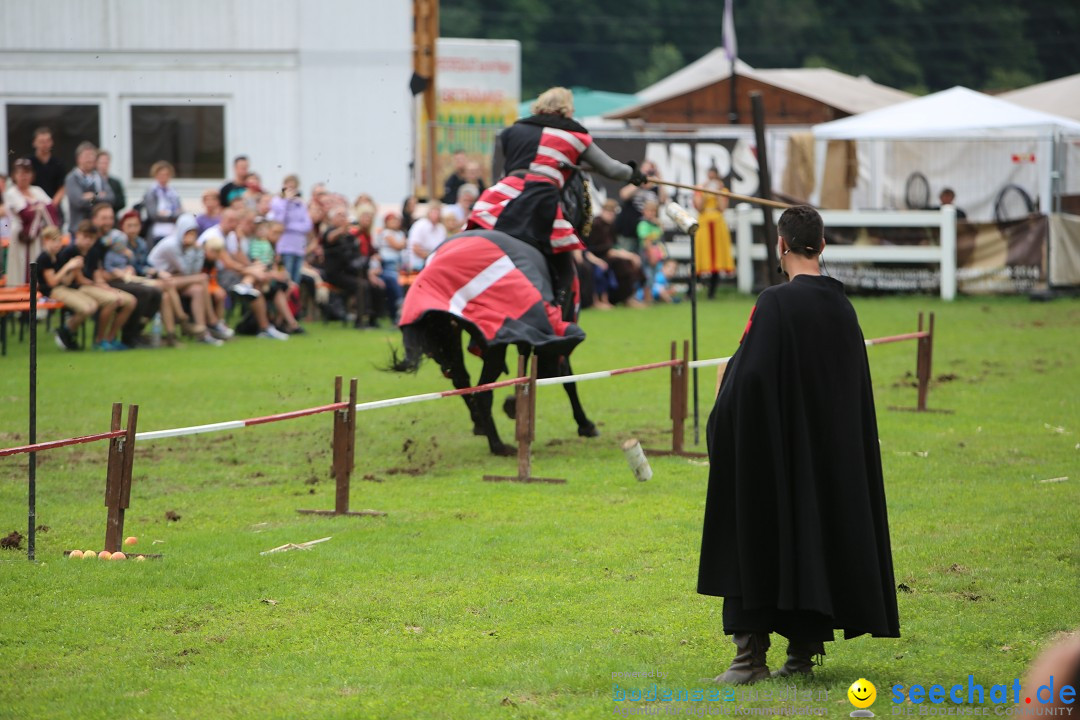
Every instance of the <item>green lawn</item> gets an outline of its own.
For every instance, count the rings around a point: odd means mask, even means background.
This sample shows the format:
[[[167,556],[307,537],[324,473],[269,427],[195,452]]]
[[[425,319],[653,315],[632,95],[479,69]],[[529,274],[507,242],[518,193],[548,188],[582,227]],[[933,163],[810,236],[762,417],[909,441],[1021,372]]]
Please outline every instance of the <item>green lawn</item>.
[[[582,401],[603,437],[579,439],[559,388],[540,389],[533,474],[569,478],[565,486],[482,483],[483,473],[513,474],[515,459],[490,457],[457,398],[360,414],[352,506],[387,511],[385,518],[326,518],[297,515],[295,508],[332,508],[328,414],[226,433],[140,443],[126,533],[140,537],[137,549],[165,554],[162,562],[65,561],[63,549],[103,547],[105,446],[100,443],[44,453],[38,471],[38,564],[26,563],[25,552],[0,551],[0,718],[596,718],[628,706],[612,701],[613,687],[647,687],[652,680],[613,680],[613,672],[662,671],[662,687],[694,689],[725,668],[734,647],[720,633],[721,601],[694,594],[707,468],[686,459],[652,457],[654,479],[636,483],[618,448],[624,438],[638,436],[648,448],[669,444],[666,370],[581,384]],[[832,644],[812,688],[829,693],[829,715],[847,716],[846,688],[860,676],[877,684],[877,715],[889,714],[892,684],[1010,683],[1058,633],[1080,627],[1080,302],[968,298],[948,305],[932,298],[856,299],[866,337],[912,331],[920,309],[938,314],[931,407],[952,413],[890,412],[889,406],[914,406],[915,343],[871,347],[903,637],[897,640],[862,638]],[[397,335],[312,324],[310,334],[282,343],[240,337],[222,349],[202,346],[111,354],[62,354],[43,332],[40,353],[39,440],[104,431],[113,401],[139,404],[141,431],[236,419],[330,403],[335,374],[359,378],[362,401],[450,388],[429,362],[416,377],[379,372]],[[575,371],[582,372],[666,359],[669,341],[689,336],[688,305],[585,313],[588,340],[574,355]],[[0,364],[0,447],[26,443],[28,346],[13,341]],[[701,357],[730,355],[741,333],[752,301],[728,294],[701,309]],[[0,535],[26,528],[26,460],[0,458]],[[333,539],[311,549],[261,557],[263,549],[329,536]],[[702,373],[703,422],[716,378],[711,369]],[[783,663],[783,641],[774,636],[770,665]],[[504,440],[512,439],[512,422],[500,417]],[[755,687],[779,691],[789,683],[769,682]]]

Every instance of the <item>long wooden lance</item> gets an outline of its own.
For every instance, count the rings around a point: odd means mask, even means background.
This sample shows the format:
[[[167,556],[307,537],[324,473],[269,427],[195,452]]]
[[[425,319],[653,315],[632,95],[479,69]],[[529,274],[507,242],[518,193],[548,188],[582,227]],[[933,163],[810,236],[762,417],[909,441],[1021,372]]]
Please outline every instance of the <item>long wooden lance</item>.
[[[793,206],[777,201],[734,193],[725,189],[719,190],[709,188],[702,186],[683,184],[662,180],[652,176],[647,176],[648,182],[682,189],[723,196],[742,201],[782,209],[786,209]],[[561,161],[559,167],[585,172],[592,172],[592,168]]]
[[[652,176],[647,177],[648,182],[692,191],[724,196],[737,200],[782,209],[786,209],[793,206],[786,203],[734,193],[725,189],[718,190],[702,186],[685,184],[662,180]]]

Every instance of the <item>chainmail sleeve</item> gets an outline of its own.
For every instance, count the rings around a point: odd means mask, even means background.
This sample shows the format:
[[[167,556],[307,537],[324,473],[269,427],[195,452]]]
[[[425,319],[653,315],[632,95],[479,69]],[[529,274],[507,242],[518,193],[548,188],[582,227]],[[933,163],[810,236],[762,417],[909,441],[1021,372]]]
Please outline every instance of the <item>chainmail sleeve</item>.
[[[581,159],[586,162],[600,174],[615,180],[629,181],[633,172],[632,168],[628,165],[613,159],[600,149],[596,142],[592,142],[581,155]]]

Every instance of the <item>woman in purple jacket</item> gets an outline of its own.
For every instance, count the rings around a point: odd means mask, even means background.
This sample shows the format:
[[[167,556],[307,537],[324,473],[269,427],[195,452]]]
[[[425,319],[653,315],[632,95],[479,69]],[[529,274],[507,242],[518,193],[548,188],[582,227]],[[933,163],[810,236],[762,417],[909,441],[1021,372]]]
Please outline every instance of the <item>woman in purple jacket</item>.
[[[281,261],[293,282],[299,284],[307,242],[307,236],[312,227],[312,222],[305,204],[300,197],[298,176],[289,174],[283,181],[281,196],[273,199],[268,218],[284,224],[284,231],[275,248]]]

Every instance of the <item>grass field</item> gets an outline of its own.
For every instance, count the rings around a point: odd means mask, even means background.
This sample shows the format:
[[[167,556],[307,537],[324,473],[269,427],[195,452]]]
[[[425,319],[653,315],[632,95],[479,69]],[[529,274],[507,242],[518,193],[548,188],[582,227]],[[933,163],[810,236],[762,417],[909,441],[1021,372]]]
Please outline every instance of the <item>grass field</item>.
[[[625,464],[618,444],[633,435],[652,447],[667,445],[667,372],[659,371],[582,384],[582,399],[603,437],[578,439],[561,390],[540,389],[534,474],[569,478],[563,487],[481,483],[483,473],[513,473],[514,459],[489,457],[457,398],[360,414],[352,507],[385,510],[385,518],[325,518],[297,515],[295,508],[332,508],[328,415],[225,433],[140,444],[126,533],[140,537],[137,549],[164,553],[163,562],[115,563],[64,560],[63,549],[103,547],[105,444],[60,449],[41,455],[38,481],[38,564],[26,563],[25,552],[0,551],[0,718],[596,718],[628,707],[613,700],[613,688],[647,687],[653,680],[613,680],[613,672],[664,672],[661,687],[695,689],[727,666],[733,647],[720,633],[720,601],[694,594],[707,468],[685,459],[653,457],[654,479],[638,484]],[[913,331],[919,309],[938,313],[931,406],[951,413],[890,412],[889,406],[914,406],[915,343],[871,347],[903,638],[837,641],[812,682],[830,716],[848,716],[846,689],[861,676],[878,686],[877,715],[889,714],[892,684],[1011,683],[1056,635],[1080,627],[1080,302],[970,299],[947,304],[930,298],[856,299],[866,337]],[[310,334],[282,343],[241,338],[225,346],[104,354],[63,354],[42,334],[38,438],[46,440],[106,430],[112,401],[140,404],[140,431],[236,419],[331,402],[333,375],[359,378],[362,401],[449,388],[430,363],[416,377],[380,373],[395,334],[312,325]],[[576,372],[666,359],[669,341],[690,334],[686,305],[584,315],[589,339],[574,356]],[[27,346],[14,341],[0,364],[0,447],[26,442]],[[735,349],[752,301],[730,295],[702,306],[701,357],[728,355]],[[0,535],[26,528],[26,460],[0,458]],[[332,536],[311,550],[260,556],[263,549]],[[783,663],[783,641],[775,637],[769,665]],[[702,398],[711,398],[715,374],[705,371]],[[778,692],[790,684],[775,681],[754,687]],[[504,439],[512,439],[512,423],[499,418]],[[702,703],[675,703],[688,714]]]

